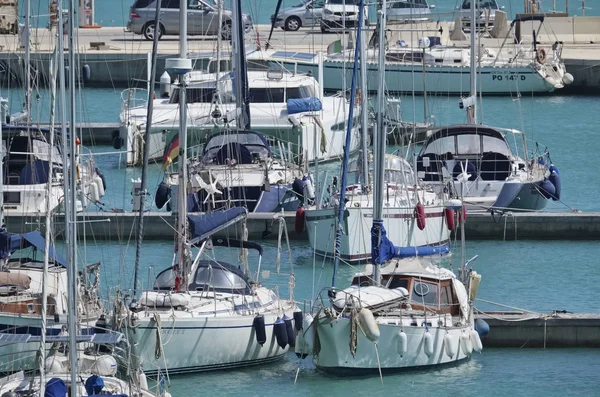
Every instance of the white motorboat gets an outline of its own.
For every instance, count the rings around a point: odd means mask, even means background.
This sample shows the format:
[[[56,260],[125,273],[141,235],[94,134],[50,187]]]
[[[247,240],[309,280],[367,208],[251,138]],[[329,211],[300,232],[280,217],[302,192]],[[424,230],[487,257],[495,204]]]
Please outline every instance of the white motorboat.
[[[297,308],[293,300],[282,299],[272,290],[261,285],[259,280],[262,249],[258,244],[224,239],[207,240],[211,234],[246,217],[246,209],[237,207],[226,211],[219,211],[204,215],[188,215],[192,231],[191,245],[202,246],[192,263],[189,273],[176,265],[168,268],[157,275],[152,290],[142,292],[136,306],[127,313],[128,332],[131,341],[136,347],[139,364],[146,374],[167,368],[169,373],[181,373],[220,369],[266,363],[282,358],[294,343],[293,316]],[[256,249],[259,254],[257,275],[250,277],[249,268],[242,269],[216,258],[216,252],[209,257],[212,246],[223,246],[240,249]]]
[[[337,160],[342,154],[349,103],[343,96],[323,97],[317,80],[310,75],[286,72],[281,70],[248,70],[250,119],[253,130],[267,136],[273,147],[281,150],[289,161],[312,163],[316,158],[320,161]],[[232,90],[234,83],[230,73],[216,75],[209,63],[207,71],[192,71],[186,76],[188,113],[187,128],[190,146],[201,144],[217,128],[223,128],[236,117],[236,104]],[[136,93],[130,89],[122,94],[123,102],[120,114],[120,131],[119,144],[123,144],[127,151],[127,165],[141,164],[142,152],[142,137],[146,122],[146,104],[135,102]],[[174,138],[178,130],[179,88],[177,84],[167,98],[156,99],[153,104],[154,108],[150,141],[150,160],[162,160],[166,144]],[[358,148],[359,142],[357,138],[351,142],[353,151]]]
[[[473,124],[444,127],[433,133],[424,144],[417,158],[417,169],[419,177],[429,186],[436,191],[450,191],[454,197],[461,197],[468,210],[483,211],[493,210],[498,212],[511,211],[528,211],[544,209],[549,199],[559,200],[561,192],[561,183],[558,168],[552,164],[548,150],[535,146],[538,153],[532,156],[528,152],[524,134],[519,131]]]
[[[440,254],[446,250],[438,246],[448,243],[454,224],[453,218],[449,223],[446,218],[444,203],[447,195],[426,188],[420,184],[415,184],[416,179],[412,168],[404,158],[388,154],[385,160],[385,186],[383,190],[384,208],[383,218],[389,239],[398,245],[424,251],[438,249]],[[344,211],[343,230],[339,252],[340,258],[347,262],[363,261],[371,258],[370,230],[373,217],[374,198],[372,192],[363,192],[359,163],[356,159],[349,165],[349,178],[355,181],[346,187],[346,207]],[[334,257],[335,247],[333,239],[337,225],[337,215],[339,203],[339,193],[335,193],[321,208],[309,207],[304,212],[310,245],[319,256]]]

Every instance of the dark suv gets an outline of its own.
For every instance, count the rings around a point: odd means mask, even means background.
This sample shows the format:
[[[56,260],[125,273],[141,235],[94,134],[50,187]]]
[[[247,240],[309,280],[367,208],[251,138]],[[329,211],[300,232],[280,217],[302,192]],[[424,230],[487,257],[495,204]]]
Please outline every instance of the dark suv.
[[[218,10],[215,4],[210,4],[204,0],[188,0],[188,35],[215,35],[220,33],[223,39],[230,40],[231,34],[232,12],[228,10],[223,10],[221,26],[218,26]],[[130,10],[130,17],[127,26],[127,30],[137,34],[143,34],[147,40],[152,40],[156,30],[155,16],[157,0],[136,0]],[[178,35],[180,26],[179,17],[179,10],[180,0],[161,0],[160,23],[158,31],[159,39],[164,35]],[[245,31],[249,32],[252,28],[252,18],[247,14],[243,14],[242,18]]]

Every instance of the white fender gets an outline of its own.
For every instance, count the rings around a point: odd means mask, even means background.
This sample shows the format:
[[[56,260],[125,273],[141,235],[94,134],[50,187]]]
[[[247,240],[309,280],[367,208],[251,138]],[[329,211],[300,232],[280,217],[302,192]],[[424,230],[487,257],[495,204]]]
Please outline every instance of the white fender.
[[[90,369],[90,372],[102,376],[114,376],[117,371],[117,362],[115,358],[109,355],[103,355],[98,357]]]
[[[447,333],[444,338],[444,344],[445,352],[448,357],[452,359],[455,355],[456,353],[456,349],[454,343],[453,336],[449,333]]]
[[[94,178],[94,182],[98,185],[98,189],[100,197],[104,196],[105,192],[104,185],[102,181],[102,178],[98,175],[97,174]]]
[[[295,353],[297,357],[302,358],[304,359],[310,352],[311,351],[307,348],[303,330],[300,330],[297,335],[295,341]],[[312,328],[308,331],[311,332],[315,332]]]
[[[483,346],[479,335],[478,332],[473,329],[473,330],[470,331],[470,340],[472,344],[473,348],[473,350],[477,352],[481,352],[483,348]]]
[[[423,348],[424,352],[427,357],[431,357],[432,356],[434,352],[433,341],[433,337],[431,333],[427,330],[424,335],[423,340]]]
[[[92,199],[92,200],[96,202],[100,200],[99,188],[96,182],[92,182],[90,185],[90,195]]]
[[[312,315],[308,313],[304,315],[303,322],[303,327],[301,331],[302,332],[305,345],[307,351],[312,351],[314,344],[314,333],[315,331],[313,327],[311,326],[314,320]]]
[[[397,346],[397,350],[399,355],[402,356],[407,353],[408,347],[408,339],[406,333],[402,330],[398,333]]]
[[[87,208],[88,202],[88,200],[86,196],[85,186],[82,185],[80,189],[80,202],[83,208]]]
[[[144,372],[140,370],[139,375],[139,384],[141,389],[145,390],[149,390],[147,380],[147,378]]]
[[[463,352],[466,356],[468,356],[472,353],[473,347],[470,338],[469,334],[468,334],[464,332],[461,335],[460,340],[461,348]]]
[[[380,336],[380,331],[377,322],[376,322],[372,313],[369,309],[362,308],[358,314],[358,320],[361,327],[363,331],[368,339],[375,343],[377,342]]]

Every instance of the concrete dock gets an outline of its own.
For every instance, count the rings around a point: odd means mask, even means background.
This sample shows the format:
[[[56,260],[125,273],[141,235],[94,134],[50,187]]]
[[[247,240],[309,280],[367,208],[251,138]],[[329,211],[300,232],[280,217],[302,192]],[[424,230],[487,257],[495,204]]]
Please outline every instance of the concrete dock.
[[[130,32],[126,32],[123,27],[92,29],[78,29],[77,63],[90,65],[91,79],[84,85],[99,87],[117,87],[146,86],[147,55],[151,50],[152,42]],[[600,17],[553,17],[546,20],[544,27],[537,37],[538,47],[548,49],[558,39],[564,43],[563,58],[568,71],[574,76],[574,83],[557,92],[600,93]],[[339,38],[340,34],[323,34],[316,28],[289,32],[275,28],[271,44],[274,48],[289,51],[326,51],[328,45]],[[0,35],[0,68],[5,70],[4,79],[22,81],[23,71],[22,65],[23,51],[18,35]],[[44,29],[36,29],[31,32],[32,54],[32,66],[38,73],[43,84],[48,75],[48,62],[54,48],[54,32]],[[417,29],[441,31],[442,44],[462,46],[469,43],[465,40],[452,40],[450,34],[453,30],[453,22],[432,22],[428,24],[419,24]],[[216,45],[216,36],[191,36],[188,41],[189,54],[214,52]],[[178,52],[178,36],[164,36],[159,43],[158,72],[164,70],[164,60]],[[264,46],[270,30],[270,25],[256,25],[254,30],[247,38],[247,42]],[[480,42],[490,48],[500,48],[505,36],[484,38]],[[399,32],[406,42],[418,39],[419,34]],[[522,27],[521,32],[531,32],[536,27],[525,23]],[[230,50],[230,44],[224,42],[222,50]],[[508,40],[505,46],[512,46],[512,41]],[[403,29],[401,24],[396,29]]]
[[[580,213],[568,212],[562,213],[542,212],[540,213],[516,213],[508,216],[492,218],[490,214],[468,213],[465,229],[467,240],[600,240],[600,213]],[[93,238],[99,240],[122,240],[134,235],[137,225],[137,214],[124,212],[88,212],[79,214],[78,219],[80,237]],[[290,239],[307,241],[308,237],[305,231],[298,233],[294,231],[295,212],[286,212],[282,213],[252,213],[248,215],[247,225],[250,240],[277,239],[279,218],[285,219]],[[165,212],[148,212],[146,216],[145,239],[152,240],[163,240],[173,238],[176,215]],[[8,230],[30,231],[37,229],[43,230],[43,217],[6,216]],[[239,235],[239,231],[233,227],[223,232],[229,235]],[[55,225],[60,225],[63,221],[58,215]]]
[[[475,316],[484,320],[490,325],[490,333],[481,338],[485,348],[573,348],[577,347],[600,348],[600,314],[582,314],[559,312],[547,314],[538,314],[518,312],[483,312]]]

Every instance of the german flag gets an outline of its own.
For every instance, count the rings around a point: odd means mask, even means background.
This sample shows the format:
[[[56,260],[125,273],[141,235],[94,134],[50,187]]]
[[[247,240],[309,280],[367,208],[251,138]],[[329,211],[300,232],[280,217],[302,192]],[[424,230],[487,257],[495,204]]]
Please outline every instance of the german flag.
[[[163,170],[167,168],[173,161],[173,160],[177,158],[179,154],[179,137],[177,133],[166,146],[163,155]]]

